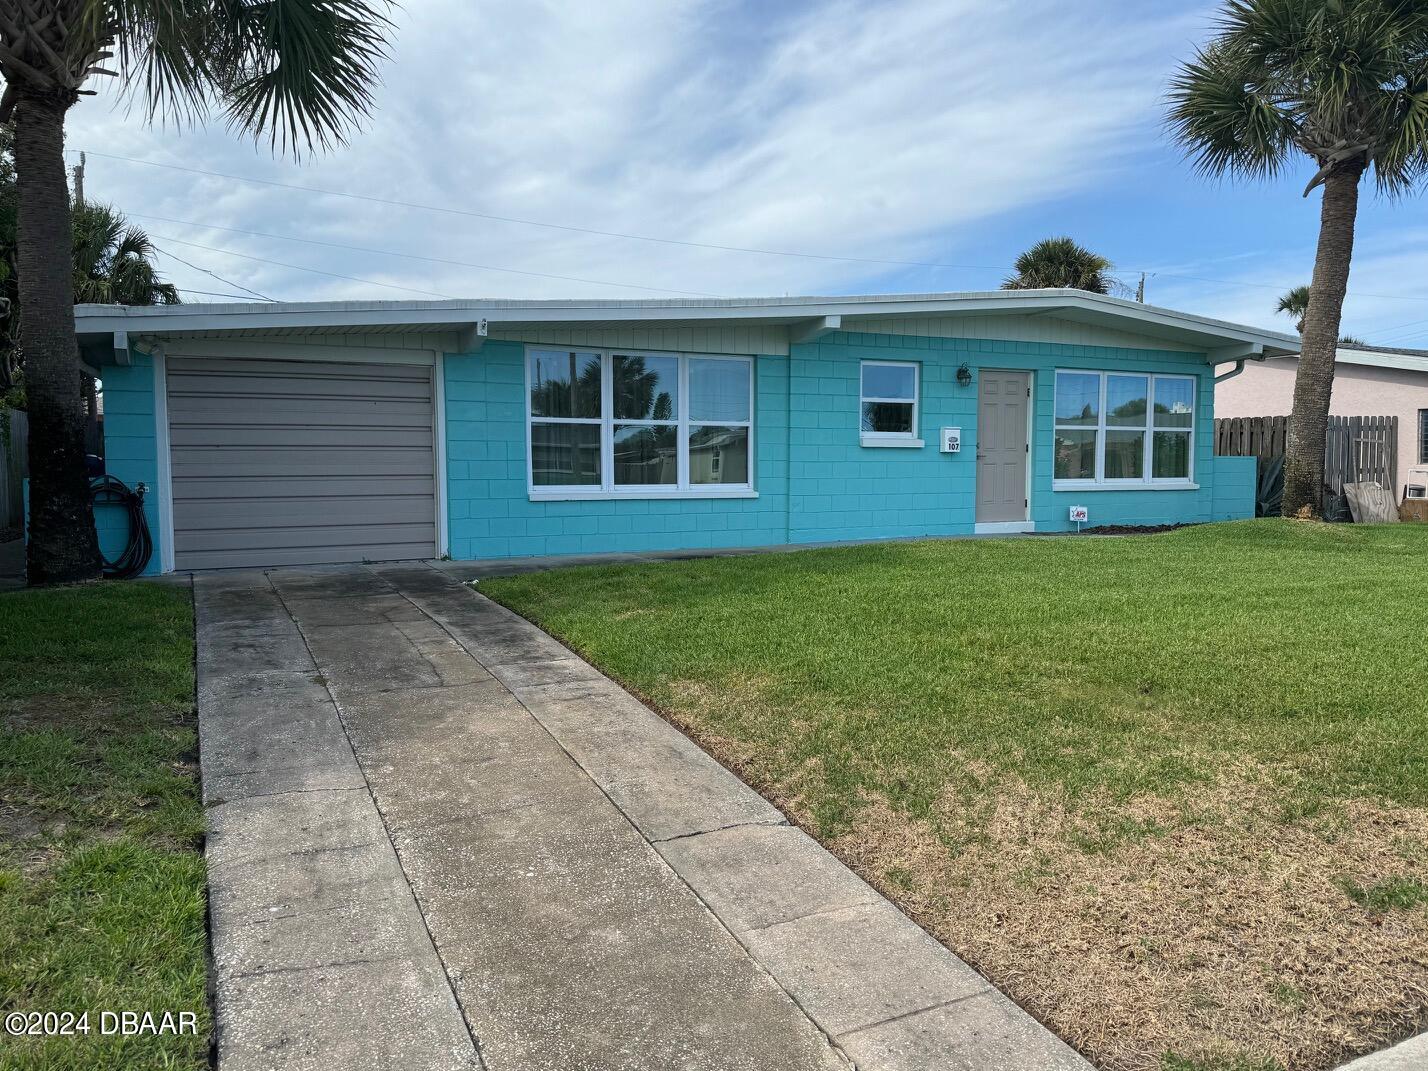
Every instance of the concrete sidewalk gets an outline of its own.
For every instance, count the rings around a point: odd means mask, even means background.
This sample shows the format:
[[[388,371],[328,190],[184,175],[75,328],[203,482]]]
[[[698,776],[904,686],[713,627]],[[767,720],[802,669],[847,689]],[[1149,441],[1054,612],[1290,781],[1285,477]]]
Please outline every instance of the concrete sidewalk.
[[[449,569],[403,565],[197,576],[199,698],[217,984],[220,1067],[225,1071],[274,1068],[704,1069],[1083,1069],[1089,1066],[673,728],[543,632],[464,587]]]

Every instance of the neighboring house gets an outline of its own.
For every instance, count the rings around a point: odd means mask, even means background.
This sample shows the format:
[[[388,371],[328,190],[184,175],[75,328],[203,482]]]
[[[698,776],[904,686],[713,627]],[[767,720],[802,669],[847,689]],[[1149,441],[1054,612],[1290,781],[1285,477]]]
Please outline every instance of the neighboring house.
[[[1428,478],[1428,351],[1420,350],[1341,345],[1337,351],[1331,407],[1332,416],[1394,416],[1398,417],[1397,489],[1400,494],[1406,484],[1423,485]],[[1218,384],[1215,391],[1216,416],[1224,417],[1288,416],[1292,411],[1294,385],[1298,364],[1297,354],[1246,364],[1242,374]]]
[[[450,556],[463,559],[1075,529],[1067,507],[1086,506],[1090,525],[1195,522],[1253,515],[1254,459],[1213,457],[1213,370],[1218,363],[1294,352],[1293,337],[1078,291],[1052,290],[939,295],[737,300],[374,302],[149,307],[79,306],[77,327],[87,361],[104,367],[106,458],[112,475],[148,486],[156,571]],[[944,451],[946,430],[960,430],[960,452]]]

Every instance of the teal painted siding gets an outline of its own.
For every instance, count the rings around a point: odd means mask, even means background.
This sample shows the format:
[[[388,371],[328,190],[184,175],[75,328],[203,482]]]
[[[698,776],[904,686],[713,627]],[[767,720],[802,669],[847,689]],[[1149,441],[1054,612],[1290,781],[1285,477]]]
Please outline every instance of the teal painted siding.
[[[154,545],[154,552],[144,574],[151,575],[160,572],[161,553],[157,490],[158,482],[154,394],[155,376],[151,357],[134,351],[129,367],[107,367],[103,369],[104,433],[107,472],[132,488],[142,481],[149,489],[145,499],[145,513]],[[122,551],[127,535],[127,515],[116,507],[96,509],[96,526],[103,551],[112,558]]]
[[[967,437],[975,421],[975,388],[958,388],[954,378],[961,360],[956,341],[912,336],[880,336],[837,333],[816,344],[794,346],[789,359],[792,389],[789,543],[970,533],[974,520],[974,453],[966,447],[960,455],[942,455],[937,448],[941,425],[959,425]],[[860,370],[862,360],[910,361],[920,365],[919,433],[925,444],[921,449],[864,447],[860,445]]]
[[[1093,525],[1198,522],[1253,516],[1254,459],[1212,457],[1213,385],[1211,371],[1197,355],[1166,351],[903,335],[835,333],[815,343],[792,346],[790,355],[755,358],[754,468],[758,498],[531,502],[527,487],[524,345],[492,340],[476,355],[447,355],[444,366],[450,555],[458,559],[679,549],[971,534],[975,528],[976,376],[985,368],[1028,370],[1034,386],[1031,514],[1038,531],[1070,530],[1067,507],[1086,505]],[[1056,368],[1169,372],[1196,376],[1199,384],[1194,466],[1198,489],[1054,492],[1051,479],[1054,377]],[[148,572],[160,570],[153,363],[136,352],[132,366],[104,369],[106,448],[109,471],[131,486],[141,482],[152,488],[145,505],[156,548]],[[912,361],[920,366],[919,449],[864,448],[859,443],[859,364],[863,359]],[[96,520],[106,552],[115,553],[123,536],[121,514],[104,509]],[[959,455],[941,455],[937,439],[944,424],[962,427],[964,447]],[[975,376],[971,386],[958,386],[955,372],[965,361]]]
[[[449,355],[444,359],[450,554],[456,559],[761,545],[786,542],[788,443],[788,362],[755,361],[755,435],[757,499],[721,499],[530,502],[527,485],[524,347],[520,343],[488,342],[477,356]]]
[[[975,524],[976,375],[982,367],[1031,371],[1034,391],[1031,514],[1038,531],[1071,530],[1068,506],[1086,505],[1093,525],[1187,523],[1253,515],[1253,476],[1212,456],[1213,384],[1211,370],[1198,355],[1170,351],[837,332],[816,343],[792,346],[790,356],[755,359],[756,499],[530,502],[527,489],[523,346],[491,341],[477,355],[449,355],[445,361],[450,552],[457,559],[572,553],[591,553],[970,534]],[[1193,490],[1052,491],[1054,371],[1072,368],[1181,373],[1198,378]],[[866,448],[859,443],[859,368],[864,359],[912,361],[920,364],[920,449]],[[961,426],[964,446],[960,455],[943,455],[937,445],[943,425]],[[956,370],[965,361],[975,378],[967,388],[956,384]]]
[[[1258,476],[1258,457],[1214,457],[1214,473],[1212,520],[1216,521],[1250,519],[1255,516]]]

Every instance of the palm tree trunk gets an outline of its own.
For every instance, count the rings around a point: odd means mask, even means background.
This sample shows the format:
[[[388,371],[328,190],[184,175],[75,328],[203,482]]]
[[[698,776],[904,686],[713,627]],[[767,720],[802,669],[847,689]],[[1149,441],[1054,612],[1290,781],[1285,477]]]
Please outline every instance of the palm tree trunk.
[[[84,457],[85,404],[82,394],[73,305],[71,220],[63,152],[65,106],[50,96],[22,91],[16,106],[14,148],[18,195],[17,250],[18,284],[24,319],[22,338],[30,428],[29,457],[30,469],[28,579],[32,585],[90,579],[100,575],[100,561]]]
[[[1285,517],[1296,517],[1306,507],[1314,517],[1322,516],[1325,444],[1342,310],[1351,264],[1362,163],[1342,165],[1329,173],[1324,183],[1321,210],[1321,224],[1308,308],[1304,319],[1286,456],[1282,512]]]

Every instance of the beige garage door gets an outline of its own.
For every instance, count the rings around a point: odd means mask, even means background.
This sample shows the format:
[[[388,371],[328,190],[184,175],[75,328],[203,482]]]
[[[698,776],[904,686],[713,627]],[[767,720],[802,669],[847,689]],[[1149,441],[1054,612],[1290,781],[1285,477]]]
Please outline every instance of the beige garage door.
[[[167,362],[168,419],[170,429],[176,569],[295,565],[435,557],[435,464],[431,368],[423,366],[174,357]]]

